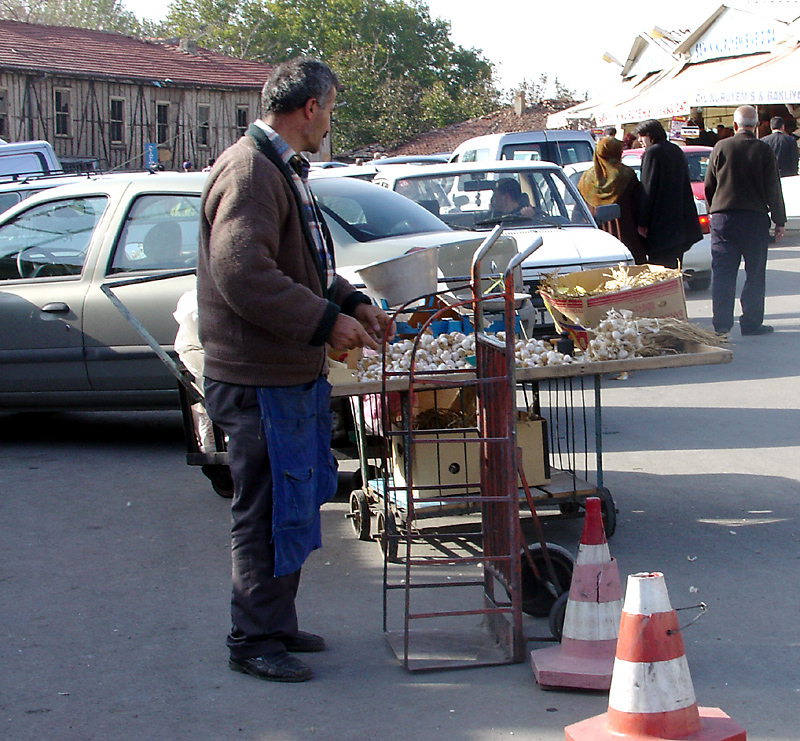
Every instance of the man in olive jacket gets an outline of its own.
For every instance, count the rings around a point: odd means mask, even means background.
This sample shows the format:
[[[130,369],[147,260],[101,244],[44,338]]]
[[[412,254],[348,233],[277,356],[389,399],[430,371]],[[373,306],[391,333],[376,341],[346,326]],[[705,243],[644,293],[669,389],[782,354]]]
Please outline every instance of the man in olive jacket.
[[[733,327],[736,281],[740,263],[744,258],[745,280],[740,299],[742,310],[740,327],[742,335],[761,335],[773,332],[773,326],[763,324],[765,299],[765,287],[770,221],[775,222],[775,241],[782,239],[786,221],[785,208],[776,158],[771,148],[754,135],[758,120],[757,111],[751,106],[740,106],[734,113],[734,136],[718,142],[711,152],[705,178],[705,193],[711,219],[712,263],[712,305],[714,330],[723,335]]]
[[[200,338],[205,352],[205,397],[210,417],[228,435],[228,459],[234,484],[232,507],[232,628],[227,640],[231,669],[267,680],[296,683],[312,678],[311,670],[292,653],[324,650],[324,638],[299,630],[295,602],[302,564],[308,553],[321,545],[319,506],[335,493],[336,473],[330,450],[330,389],[326,381],[326,343],[339,350],[365,346],[378,349],[376,339],[391,330],[389,317],[336,273],[331,239],[307,183],[308,163],[299,152],[317,152],[328,130],[338,87],[337,78],[327,66],[315,60],[298,59],[276,66],[262,90],[263,117],[217,159],[203,191],[198,264],[198,301]]]

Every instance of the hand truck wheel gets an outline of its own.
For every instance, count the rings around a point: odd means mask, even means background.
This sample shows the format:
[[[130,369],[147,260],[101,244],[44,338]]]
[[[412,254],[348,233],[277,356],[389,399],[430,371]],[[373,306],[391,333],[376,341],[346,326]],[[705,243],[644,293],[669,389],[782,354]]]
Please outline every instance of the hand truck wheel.
[[[566,608],[569,597],[569,590],[560,595],[553,604],[549,613],[549,627],[552,635],[560,642],[562,639]]]
[[[546,584],[537,579],[529,565],[524,553],[521,557],[521,576],[522,608],[523,612],[536,617],[547,617],[560,594],[555,596]],[[569,591],[574,563],[572,555],[564,548],[556,544],[548,543],[547,547],[548,553],[558,580],[561,593]],[[532,559],[538,572],[543,579],[547,579],[547,569],[541,546],[539,542],[529,545]]]
[[[389,509],[388,513],[381,511],[378,512],[376,520],[377,532],[377,538],[384,556],[386,560],[391,562],[397,560],[398,552],[398,541],[397,537],[398,531],[394,514]]]
[[[597,492],[601,499],[601,509],[602,517],[606,538],[611,538],[616,529],[617,523],[617,513],[615,503],[610,491],[606,488],[602,488]]]

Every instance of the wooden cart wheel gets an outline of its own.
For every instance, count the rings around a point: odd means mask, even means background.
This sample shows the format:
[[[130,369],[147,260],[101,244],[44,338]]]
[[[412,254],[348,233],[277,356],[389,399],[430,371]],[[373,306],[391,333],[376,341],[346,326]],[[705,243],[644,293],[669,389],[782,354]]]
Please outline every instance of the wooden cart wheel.
[[[537,617],[547,617],[559,595],[554,595],[546,585],[536,578],[523,552],[521,559],[521,569],[522,609],[525,613]],[[561,593],[568,592],[571,581],[574,562],[572,555],[564,548],[556,544],[548,543],[547,548],[558,580]],[[538,542],[528,546],[533,561],[541,577],[547,580],[547,570],[541,546]]]
[[[569,598],[569,590],[560,595],[553,604],[549,613],[549,627],[552,635],[560,642],[562,638],[567,603]]]
[[[601,499],[601,511],[606,538],[611,538],[616,529],[617,523],[617,512],[613,497],[608,489],[604,488],[598,491]]]
[[[359,540],[366,541],[371,540],[370,534],[371,528],[371,514],[368,500],[362,489],[356,489],[351,492],[349,500],[350,506],[350,517],[353,528]]]
[[[389,561],[396,561],[398,554],[398,539],[390,536],[396,536],[398,531],[394,514],[390,510],[387,517],[383,511],[379,511],[376,518],[377,534],[378,541],[385,558]]]

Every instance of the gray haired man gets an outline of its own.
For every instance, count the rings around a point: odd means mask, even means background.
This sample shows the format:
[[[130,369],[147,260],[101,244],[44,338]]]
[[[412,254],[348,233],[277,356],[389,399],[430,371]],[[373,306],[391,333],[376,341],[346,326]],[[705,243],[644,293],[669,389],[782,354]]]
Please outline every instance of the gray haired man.
[[[743,259],[746,277],[740,299],[742,310],[740,325],[742,335],[761,335],[773,332],[773,327],[764,324],[765,284],[770,222],[775,222],[775,241],[782,239],[786,221],[785,210],[776,158],[771,148],[754,136],[759,117],[753,106],[740,106],[734,113],[734,136],[719,141],[712,150],[705,178],[705,193],[711,219],[712,261],[712,304],[714,330],[720,334],[727,334],[733,327],[736,281],[739,266]]]

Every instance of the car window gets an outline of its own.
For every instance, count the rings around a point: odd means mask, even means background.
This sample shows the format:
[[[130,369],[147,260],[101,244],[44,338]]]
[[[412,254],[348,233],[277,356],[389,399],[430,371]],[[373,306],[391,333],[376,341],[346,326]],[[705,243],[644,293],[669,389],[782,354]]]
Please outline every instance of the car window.
[[[691,182],[704,182],[706,171],[708,166],[709,154],[702,152],[696,153],[685,153]]]
[[[593,152],[591,145],[588,141],[561,141],[556,143],[560,158],[559,164],[564,165],[573,164],[579,162],[588,162],[592,160]]]
[[[387,237],[438,231],[447,231],[448,227],[427,208],[423,208],[382,188],[371,185],[356,189],[345,187],[346,183],[340,183],[338,189],[326,179],[313,181],[312,187],[318,203],[326,218],[342,227],[355,241],[366,242]]]
[[[529,143],[512,144],[504,146],[502,150],[501,159],[506,160],[531,161],[541,161],[547,159],[544,148],[545,143]]]
[[[50,201],[32,207],[0,227],[0,280],[80,275],[94,230],[106,207],[108,198],[104,196],[89,196]]]
[[[146,194],[135,199],[125,220],[124,225],[113,251],[109,273],[114,274],[123,272],[179,269],[196,266],[198,243],[200,195],[174,194]]]
[[[0,214],[12,206],[21,201],[20,193],[11,191],[11,192],[0,193]]]
[[[464,151],[460,159],[461,162],[476,162],[489,160],[489,148],[483,148],[481,149]],[[457,157],[454,161],[458,161]]]

